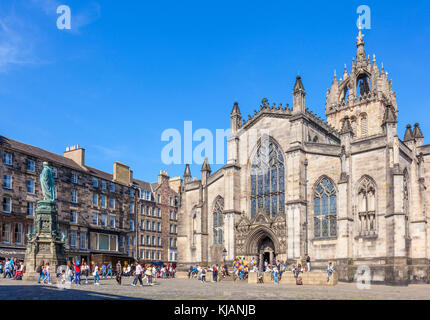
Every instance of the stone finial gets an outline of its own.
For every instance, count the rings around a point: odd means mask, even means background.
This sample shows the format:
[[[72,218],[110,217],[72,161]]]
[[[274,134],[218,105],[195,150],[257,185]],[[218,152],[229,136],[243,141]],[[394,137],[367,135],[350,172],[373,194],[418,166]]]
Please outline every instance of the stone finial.
[[[191,174],[189,165],[187,162],[184,173],[184,178],[187,177],[191,177]]]
[[[298,76],[297,75],[296,80],[294,87],[293,93],[295,93],[299,91],[305,92],[305,90],[303,84],[301,80],[301,76]]]
[[[268,99],[267,98],[263,98],[261,102],[263,106],[267,106],[265,105],[268,104]]]
[[[234,105],[232,110],[231,115],[241,115],[240,110],[238,104],[238,102],[234,102]]]
[[[422,132],[419,127],[419,123],[416,123],[414,126],[413,134],[413,138],[417,139],[424,138]]]
[[[206,171],[210,173],[211,173],[211,169],[208,161],[208,158],[206,157],[202,166],[201,171]]]
[[[413,140],[413,134],[411,129],[411,125],[409,123],[406,127],[406,129],[404,137],[404,142],[410,141]]]

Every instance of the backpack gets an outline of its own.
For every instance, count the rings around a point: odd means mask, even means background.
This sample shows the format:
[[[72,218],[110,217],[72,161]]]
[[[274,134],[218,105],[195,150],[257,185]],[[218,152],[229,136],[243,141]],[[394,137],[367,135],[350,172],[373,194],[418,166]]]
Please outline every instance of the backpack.
[[[296,280],[296,285],[303,285],[302,278],[301,277],[297,277]]]
[[[43,268],[39,265],[36,269],[36,271],[37,273],[41,273],[42,269]]]

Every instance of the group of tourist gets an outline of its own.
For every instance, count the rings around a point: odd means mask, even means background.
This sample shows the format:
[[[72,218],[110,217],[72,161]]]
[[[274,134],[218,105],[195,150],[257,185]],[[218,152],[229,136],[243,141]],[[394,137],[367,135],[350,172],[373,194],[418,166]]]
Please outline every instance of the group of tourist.
[[[283,260],[276,260],[274,259],[270,262],[266,260],[260,265],[255,257],[249,261],[244,257],[238,257],[233,260],[233,280],[245,280],[249,277],[249,272],[257,272],[257,278],[259,283],[263,283],[263,273],[266,272],[270,273],[271,280],[278,284],[286,270],[291,270],[294,276],[297,280],[297,284],[301,284],[301,279],[300,274],[306,272],[310,272],[311,268],[311,258],[307,253],[305,256],[305,266],[302,266],[299,262],[289,267]],[[208,272],[212,272],[213,282],[219,281],[221,277],[229,276],[227,265],[220,265],[216,264],[211,266],[207,266],[191,265],[188,271],[188,279],[197,279],[203,282],[206,282],[206,276]],[[333,274],[334,270],[332,263],[330,261],[326,269],[327,275],[327,281],[329,281],[331,275]]]
[[[89,265],[83,260],[77,260],[73,262],[68,260],[67,265],[58,267],[56,276],[60,280],[62,284],[69,283],[73,283],[76,285],[81,285],[81,277],[87,285],[88,283],[89,276],[93,276],[94,285],[100,285],[100,279],[104,279],[109,277],[112,279],[114,275],[118,284],[121,285],[123,276],[129,277],[134,276],[132,284],[134,287],[138,281],[143,285],[142,280],[145,279],[149,285],[153,285],[153,279],[158,278],[166,279],[167,278],[173,278],[176,272],[175,268],[171,263],[166,266],[157,266],[150,264],[143,264],[137,262],[133,265],[122,266],[119,260],[115,267],[115,271],[110,263],[106,264],[101,264],[101,266],[97,263],[93,262]],[[38,283],[46,283],[51,284],[51,275],[49,267],[49,262],[42,261],[35,271],[39,274]],[[7,260],[8,265],[11,264]]]
[[[204,283],[205,281],[206,283],[206,276],[208,272],[212,272],[212,282],[217,282],[229,275],[227,265],[222,265],[214,264],[210,266],[205,266],[195,265],[190,266],[188,273],[188,279],[197,279]]]
[[[3,263],[3,261],[0,262],[0,273],[3,277],[4,278],[8,278],[16,280],[22,280],[22,277],[25,272],[25,267],[23,262],[19,261],[15,258],[11,257],[10,259],[6,259]]]

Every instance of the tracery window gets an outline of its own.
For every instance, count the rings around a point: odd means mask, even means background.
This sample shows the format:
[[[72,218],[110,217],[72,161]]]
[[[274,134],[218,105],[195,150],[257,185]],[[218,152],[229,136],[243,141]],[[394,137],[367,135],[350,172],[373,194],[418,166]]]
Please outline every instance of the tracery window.
[[[403,207],[405,215],[405,237],[409,237],[409,193],[408,184],[409,178],[407,170],[405,168],[403,176]]]
[[[215,203],[213,214],[213,240],[214,244],[222,244],[223,242],[223,212],[224,202],[223,198],[219,197],[218,197]]]
[[[358,208],[359,230],[359,235],[372,235],[376,234],[376,216],[375,203],[376,189],[374,184],[372,180],[368,177],[364,177],[361,182],[359,186],[358,193]]]
[[[266,136],[261,139],[261,143],[252,161],[251,172],[251,217],[255,216],[257,211],[263,209],[267,214],[271,214],[272,216],[285,211],[285,199],[284,176],[284,160],[283,153],[279,146],[270,138]]]
[[[327,178],[323,178],[316,188],[314,195],[314,238],[320,238],[337,237],[337,197],[335,188],[333,182]]]

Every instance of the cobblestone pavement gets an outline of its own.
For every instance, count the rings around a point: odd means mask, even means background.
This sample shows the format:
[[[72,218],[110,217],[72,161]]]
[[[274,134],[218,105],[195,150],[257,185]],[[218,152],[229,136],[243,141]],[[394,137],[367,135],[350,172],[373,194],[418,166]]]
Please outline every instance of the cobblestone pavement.
[[[245,282],[238,282],[234,283],[230,281],[215,283],[202,283],[196,280],[174,279],[159,280],[152,286],[131,286],[132,278],[123,278],[123,285],[119,286],[113,279],[102,279],[99,286],[95,286],[92,282],[78,286],[73,285],[69,288],[59,288],[55,285],[41,285],[33,282],[12,280],[0,278],[0,300],[13,300],[17,299],[36,300],[83,300],[106,299],[111,300],[130,299],[153,299],[190,300],[213,299],[226,300],[243,299],[247,300],[262,299],[324,299],[371,300],[375,299],[404,300],[428,300],[430,296],[430,285],[411,285],[407,287],[397,287],[378,285],[372,285],[369,290],[359,290],[355,283],[341,283],[333,287],[277,285],[273,284],[249,284]]]

